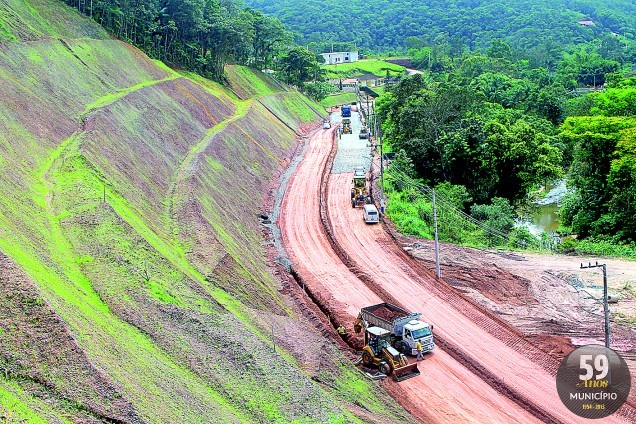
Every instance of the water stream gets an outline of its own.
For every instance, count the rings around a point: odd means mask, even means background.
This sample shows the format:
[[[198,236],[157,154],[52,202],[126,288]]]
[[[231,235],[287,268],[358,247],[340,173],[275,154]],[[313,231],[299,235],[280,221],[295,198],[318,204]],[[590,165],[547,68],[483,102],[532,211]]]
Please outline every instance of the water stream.
[[[559,209],[561,200],[564,196],[566,192],[566,180],[561,180],[556,185],[550,186],[549,192],[544,196],[532,202],[521,211],[521,215],[516,224],[518,226],[525,226],[533,235],[539,235],[544,232],[550,233],[556,231],[559,226],[559,221],[557,213]]]

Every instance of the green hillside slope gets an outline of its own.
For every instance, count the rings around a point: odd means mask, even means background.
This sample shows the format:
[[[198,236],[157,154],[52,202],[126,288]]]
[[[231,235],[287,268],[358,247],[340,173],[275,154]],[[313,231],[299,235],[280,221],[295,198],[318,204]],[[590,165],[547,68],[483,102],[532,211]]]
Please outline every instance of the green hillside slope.
[[[74,13],[71,8],[57,0],[3,0],[0,4],[0,42],[10,40],[35,40],[44,37],[57,37],[78,38],[83,37],[97,39],[108,39],[108,34],[102,28]]]
[[[106,39],[99,27],[51,1],[8,0],[0,16],[4,37],[0,44],[0,170],[0,396],[0,414],[33,422],[361,422],[372,416],[377,420],[412,422],[412,418],[354,368],[345,356],[312,325],[280,291],[267,263],[258,213],[278,168],[295,145],[294,129],[323,117],[318,105],[247,68],[227,70],[233,91],[192,75],[176,73],[123,42]]]

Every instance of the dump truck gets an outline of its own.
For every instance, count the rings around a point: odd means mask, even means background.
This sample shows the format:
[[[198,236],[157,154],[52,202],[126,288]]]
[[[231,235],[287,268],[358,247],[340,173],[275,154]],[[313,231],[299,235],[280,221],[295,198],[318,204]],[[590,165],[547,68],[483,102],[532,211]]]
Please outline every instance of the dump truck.
[[[407,357],[396,350],[389,344],[390,332],[382,328],[373,326],[366,328],[365,334],[365,344],[361,356],[363,364],[368,367],[372,366],[377,367],[380,372],[388,376],[392,375],[397,382],[420,375],[416,362],[409,364]]]
[[[358,333],[371,327],[379,327],[389,331],[389,343],[396,349],[404,354],[417,355],[417,341],[421,343],[423,353],[432,351],[435,347],[432,330],[433,326],[420,320],[421,313],[417,312],[409,312],[395,305],[386,302],[362,308],[354,324],[354,331]]]
[[[349,105],[343,105],[341,108],[341,114],[343,118],[347,117],[351,117],[351,106]]]

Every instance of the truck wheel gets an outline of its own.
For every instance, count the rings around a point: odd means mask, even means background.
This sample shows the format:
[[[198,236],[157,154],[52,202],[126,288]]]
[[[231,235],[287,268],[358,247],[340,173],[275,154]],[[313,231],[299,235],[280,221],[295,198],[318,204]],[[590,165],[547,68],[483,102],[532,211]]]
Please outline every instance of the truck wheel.
[[[410,353],[409,350],[410,350],[407,344],[402,341],[398,341],[396,344],[395,348],[400,352],[406,355]]]
[[[389,363],[384,362],[379,365],[379,371],[388,376],[389,375],[391,374],[392,370],[392,369]]]
[[[362,353],[362,361],[365,366],[370,366],[373,364],[373,360],[371,356],[368,352],[367,353],[366,351]]]

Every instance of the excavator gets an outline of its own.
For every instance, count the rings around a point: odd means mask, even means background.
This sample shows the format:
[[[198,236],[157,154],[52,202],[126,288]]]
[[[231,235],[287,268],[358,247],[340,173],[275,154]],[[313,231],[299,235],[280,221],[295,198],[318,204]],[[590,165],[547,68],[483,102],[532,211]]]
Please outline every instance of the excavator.
[[[406,356],[400,353],[389,344],[388,337],[391,335],[389,331],[379,327],[367,327],[365,333],[365,345],[362,352],[362,361],[365,366],[369,367],[373,366],[377,367],[380,372],[386,375],[393,375],[394,379],[399,382],[420,375],[416,362],[409,364]]]

